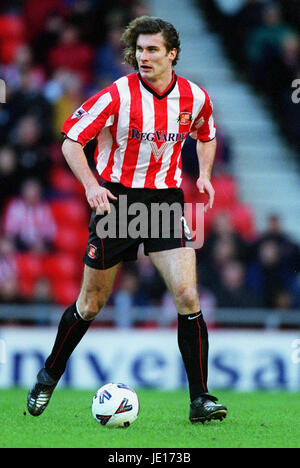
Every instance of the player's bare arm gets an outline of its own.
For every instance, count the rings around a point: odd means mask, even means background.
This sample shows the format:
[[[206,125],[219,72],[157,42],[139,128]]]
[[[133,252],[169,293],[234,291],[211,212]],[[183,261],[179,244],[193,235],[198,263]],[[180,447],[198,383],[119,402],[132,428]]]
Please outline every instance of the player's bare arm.
[[[208,197],[208,202],[205,206],[204,210],[205,212],[213,206],[215,192],[212,185],[210,181],[212,172],[213,165],[215,157],[216,149],[216,139],[206,142],[197,141],[197,153],[199,164],[199,177],[197,180],[196,184],[201,194],[202,193],[207,193]]]
[[[92,209],[97,211],[98,214],[103,214],[106,212],[111,213],[110,204],[108,199],[117,199],[108,189],[101,187],[92,172],[89,166],[81,144],[70,139],[66,138],[63,143],[62,150],[64,156],[69,166],[74,174],[84,187],[86,192],[86,197],[89,204]]]

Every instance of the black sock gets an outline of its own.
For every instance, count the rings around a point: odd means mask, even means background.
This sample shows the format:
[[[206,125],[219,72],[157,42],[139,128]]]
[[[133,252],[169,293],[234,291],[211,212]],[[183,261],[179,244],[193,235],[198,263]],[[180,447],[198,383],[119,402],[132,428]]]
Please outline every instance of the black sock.
[[[45,368],[47,372],[53,379],[58,380],[64,372],[66,367],[67,361],[71,354],[82,338],[88,329],[92,321],[86,321],[81,318],[77,312],[76,303],[74,303],[65,311],[61,318],[59,325],[55,342],[51,353],[47,359],[45,364]]]
[[[200,395],[208,391],[207,386],[208,342],[208,334],[206,325],[201,312],[188,315],[178,314],[178,344],[183,360],[188,378],[190,395],[191,402]]]

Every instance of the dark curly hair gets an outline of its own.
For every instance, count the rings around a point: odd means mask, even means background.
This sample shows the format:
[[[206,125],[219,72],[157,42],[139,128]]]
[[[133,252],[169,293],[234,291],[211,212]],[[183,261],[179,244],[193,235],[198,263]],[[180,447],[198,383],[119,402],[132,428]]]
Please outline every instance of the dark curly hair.
[[[178,60],[180,51],[180,42],[178,33],[172,24],[156,17],[144,16],[133,19],[129,24],[122,35],[121,40],[125,46],[124,55],[125,63],[137,70],[138,66],[136,59],[136,45],[137,39],[140,34],[154,34],[161,33],[165,41],[165,45],[168,52],[174,48],[177,50],[177,54],[173,62],[173,66],[175,66]]]

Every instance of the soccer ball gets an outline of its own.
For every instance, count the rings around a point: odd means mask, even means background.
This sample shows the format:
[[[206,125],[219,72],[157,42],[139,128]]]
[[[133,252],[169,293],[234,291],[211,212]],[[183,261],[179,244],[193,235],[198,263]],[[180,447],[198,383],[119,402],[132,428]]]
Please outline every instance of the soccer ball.
[[[106,427],[127,427],[135,421],[139,412],[139,400],[135,391],[126,385],[121,383],[109,383],[99,388],[94,397],[92,403],[92,413],[97,422]]]

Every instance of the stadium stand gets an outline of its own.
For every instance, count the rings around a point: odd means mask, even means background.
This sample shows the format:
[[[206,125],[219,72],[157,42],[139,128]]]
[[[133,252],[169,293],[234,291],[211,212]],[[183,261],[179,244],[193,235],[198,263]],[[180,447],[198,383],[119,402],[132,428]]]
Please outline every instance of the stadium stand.
[[[239,2],[235,2],[236,6],[233,11],[226,10],[226,2],[215,0],[201,0],[198,5],[206,14],[212,28],[221,34],[223,42],[239,73],[250,82],[256,91],[264,96],[279,123],[282,134],[294,147],[300,158],[299,133],[300,110],[298,105],[293,105],[291,98],[293,81],[299,79],[300,67],[300,20],[299,3],[295,0],[243,0]]]

